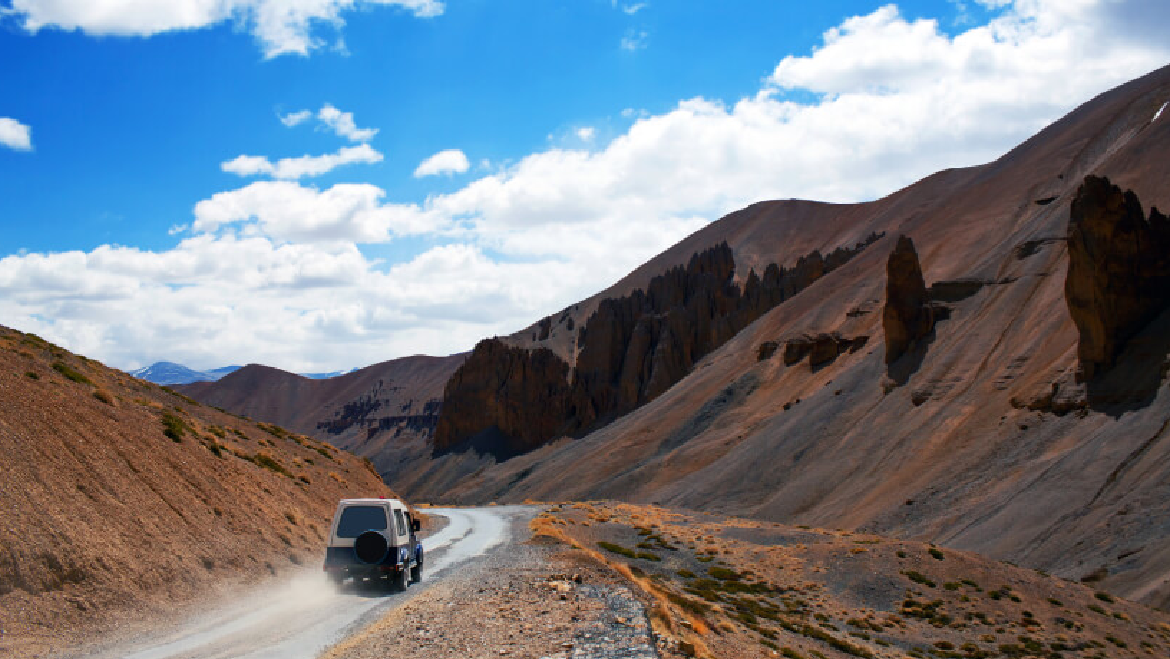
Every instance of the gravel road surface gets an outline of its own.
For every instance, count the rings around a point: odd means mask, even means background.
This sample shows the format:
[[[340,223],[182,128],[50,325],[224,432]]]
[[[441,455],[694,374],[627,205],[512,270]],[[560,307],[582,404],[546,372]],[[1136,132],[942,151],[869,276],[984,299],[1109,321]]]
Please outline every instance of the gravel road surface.
[[[401,593],[349,586],[338,592],[321,573],[307,573],[207,613],[176,629],[79,656],[92,659],[313,659],[327,649],[411,600],[421,589],[418,584]],[[520,506],[467,509],[427,509],[427,513],[448,518],[449,523],[434,535],[424,539],[425,560],[422,587],[442,582],[461,566],[484,555],[489,549],[510,541],[510,529],[515,521],[531,519],[537,509]]]

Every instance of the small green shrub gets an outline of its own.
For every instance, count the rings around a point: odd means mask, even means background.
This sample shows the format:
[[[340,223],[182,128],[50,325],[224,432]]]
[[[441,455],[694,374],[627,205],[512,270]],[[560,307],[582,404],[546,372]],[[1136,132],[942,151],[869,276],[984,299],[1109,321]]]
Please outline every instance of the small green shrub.
[[[636,558],[647,560],[655,562],[659,562],[662,560],[660,556],[649,552],[639,552],[636,554]]]
[[[1114,599],[1111,595],[1105,592],[1099,591],[1094,594],[1095,598],[1101,601],[1109,603],[1113,603]]]
[[[92,385],[92,382],[84,375],[63,362],[57,361],[52,364],[52,368],[68,379],[76,383]]]
[[[636,558],[636,554],[634,551],[616,544],[604,541],[598,541],[596,545],[609,552],[624,556],[628,558]]]
[[[161,386],[160,388],[164,391],[184,401],[193,407],[200,407],[201,403],[175,390],[168,386]]]
[[[98,389],[93,392],[93,397],[104,404],[114,406],[114,401],[110,394],[103,390]]]
[[[289,477],[294,477],[288,470],[275,459],[264,452],[259,452],[251,457],[250,461],[259,466],[269,470]]]
[[[686,611],[701,617],[705,615],[709,610],[710,606],[703,602],[672,592],[668,592],[667,596],[670,601]]]
[[[928,577],[919,572],[912,570],[903,572],[904,575],[912,581],[932,588],[936,587],[936,583]]]
[[[189,428],[185,422],[179,417],[169,412],[165,412],[162,417],[162,421],[164,428],[164,435],[171,439],[174,443],[181,443],[184,435]]]
[[[31,379],[35,380],[39,380],[40,378],[38,374],[34,372],[30,371],[25,373],[25,376]]]
[[[937,560],[944,560],[945,557],[942,551],[932,546],[929,550],[930,555]]]
[[[708,574],[716,579],[723,581],[740,581],[741,575],[731,569],[720,567],[712,567],[708,569]]]
[[[258,423],[257,426],[261,428],[261,429],[278,438],[283,439],[288,437],[290,433],[283,428],[275,424],[263,423]]]
[[[680,569],[675,573],[679,576],[686,579],[693,579],[696,575],[692,572],[688,570],[684,569]]]

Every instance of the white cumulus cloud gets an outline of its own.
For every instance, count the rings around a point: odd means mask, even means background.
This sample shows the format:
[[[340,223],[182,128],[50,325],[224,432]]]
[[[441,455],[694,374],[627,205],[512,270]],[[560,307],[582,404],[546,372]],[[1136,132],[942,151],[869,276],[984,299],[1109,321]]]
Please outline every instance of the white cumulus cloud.
[[[352,113],[344,112],[329,104],[325,104],[317,113],[318,120],[338,135],[351,141],[364,142],[373,138],[377,133],[379,129],[361,129],[356,126]]]
[[[447,149],[436,153],[426,159],[418,165],[413,174],[415,178],[445,174],[463,173],[469,169],[470,165],[468,158],[460,149]]]
[[[278,115],[281,123],[287,127],[294,127],[304,122],[312,117],[313,113],[309,110],[302,110],[282,115]]]
[[[307,155],[294,158],[282,158],[273,163],[267,157],[259,156],[242,155],[221,164],[221,170],[243,176],[267,175],[279,179],[296,179],[322,175],[342,166],[352,164],[373,164],[383,161],[383,155],[366,143],[350,147],[343,147],[337,153],[314,156]]]
[[[338,28],[345,24],[342,14],[376,6],[395,6],[422,18],[441,15],[445,7],[440,0],[11,0],[11,7],[2,12],[16,17],[25,31],[34,33],[45,28],[82,31],[92,35],[147,36],[173,31],[199,29],[229,21],[245,26],[259,41],[267,58],[289,53],[305,55],[323,43],[312,35],[314,26],[326,25]]]
[[[0,117],[0,144],[11,149],[22,151],[28,151],[32,150],[31,134],[31,127],[14,119],[7,117]]]
[[[228,225],[241,225],[245,234],[266,236],[280,243],[292,242],[309,243],[324,242],[380,243],[388,241],[392,235],[408,235],[435,231],[442,228],[433,218],[414,205],[383,204],[384,190],[369,184],[338,184],[322,190],[286,181],[260,181],[236,190],[218,193],[195,204],[192,231],[211,234]]]
[[[333,370],[419,352],[439,354],[468,349],[482,336],[510,332],[605,287],[647,259],[724,213],[761,199],[798,197],[843,202],[880,197],[940,169],[989,162],[1092,96],[1170,62],[1170,47],[1159,27],[1170,23],[1170,3],[1147,0],[1021,0],[1001,8],[990,22],[948,35],[934,21],[907,18],[891,4],[828,29],[817,49],[778,60],[761,87],[732,102],[706,98],[683,99],[664,113],[631,112],[629,129],[608,142],[595,135],[593,149],[551,148],[519,157],[447,193],[430,195],[423,203],[397,203],[376,185],[356,183],[318,189],[291,181],[258,181],[196,203],[189,235],[173,249],[155,252],[108,246],[88,252],[14,255],[0,260],[0,318],[97,358],[128,368],[165,357],[202,367],[257,360],[297,371]],[[424,245],[422,252],[399,263],[378,260],[400,235]],[[233,161],[236,169],[272,176],[278,164],[262,159]],[[566,126],[581,118],[557,118],[553,125]]]

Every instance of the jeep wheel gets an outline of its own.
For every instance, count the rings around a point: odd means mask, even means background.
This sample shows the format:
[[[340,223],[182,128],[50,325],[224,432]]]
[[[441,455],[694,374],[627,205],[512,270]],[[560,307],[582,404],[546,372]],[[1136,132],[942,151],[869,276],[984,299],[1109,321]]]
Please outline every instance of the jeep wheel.
[[[406,591],[410,583],[410,572],[405,565],[402,570],[398,572],[395,585],[397,590],[402,591]]]
[[[416,583],[421,582],[422,576],[422,563],[418,562],[410,571],[411,580]]]

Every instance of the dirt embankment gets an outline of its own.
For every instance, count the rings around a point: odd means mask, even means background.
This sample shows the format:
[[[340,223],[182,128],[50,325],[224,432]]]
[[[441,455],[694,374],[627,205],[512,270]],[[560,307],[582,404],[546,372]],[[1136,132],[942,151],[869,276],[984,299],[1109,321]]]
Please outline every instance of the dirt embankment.
[[[365,461],[320,442],[270,425],[227,414],[67,351],[31,335],[0,327],[0,528],[0,655],[35,657],[169,611],[227,583],[257,581],[318,561],[338,498],[393,494]]]

